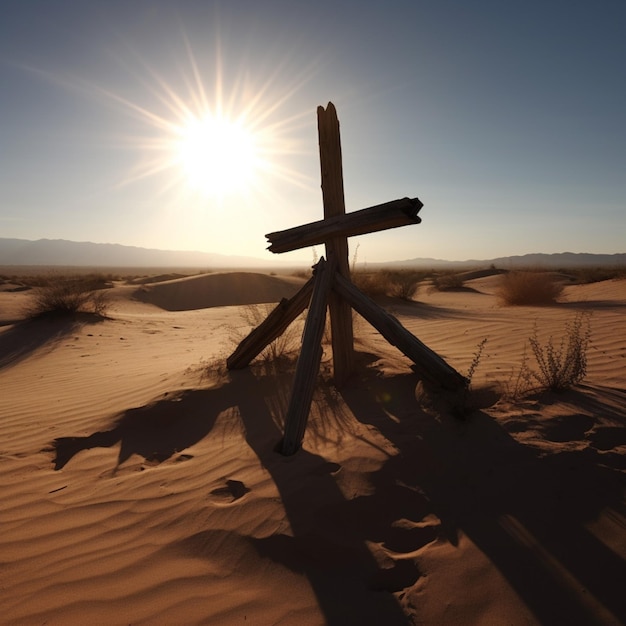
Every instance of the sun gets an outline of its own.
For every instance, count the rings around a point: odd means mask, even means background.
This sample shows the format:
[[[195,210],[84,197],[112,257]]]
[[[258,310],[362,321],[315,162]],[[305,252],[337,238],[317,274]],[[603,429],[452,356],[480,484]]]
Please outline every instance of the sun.
[[[221,197],[244,192],[252,187],[262,164],[254,132],[247,128],[243,119],[230,119],[227,115],[206,113],[200,116],[190,115],[180,127],[175,142],[176,159],[189,186],[203,195]]]
[[[114,104],[128,117],[138,122],[136,131],[115,137],[120,146],[136,153],[136,161],[116,186],[121,187],[153,179],[152,190],[162,204],[177,212],[184,206],[187,212],[205,215],[217,210],[221,213],[235,201],[242,199],[274,203],[283,184],[308,190],[313,189],[310,177],[297,169],[294,163],[308,153],[301,140],[301,132],[310,126],[308,111],[292,109],[291,99],[312,76],[315,67],[307,68],[279,83],[279,74],[257,77],[249,72],[227,72],[218,41],[216,45],[214,68],[200,66],[188,40],[185,35],[183,51],[175,54],[177,73],[170,76],[162,74],[139,56],[137,69],[132,63],[121,62],[141,87],[132,99],[117,91],[82,80],[79,85],[89,93]]]

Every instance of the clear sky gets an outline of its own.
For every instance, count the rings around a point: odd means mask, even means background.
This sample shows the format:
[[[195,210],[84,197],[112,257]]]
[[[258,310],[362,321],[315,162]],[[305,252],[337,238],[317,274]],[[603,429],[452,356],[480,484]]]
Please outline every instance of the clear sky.
[[[66,239],[269,258],[264,234],[322,218],[316,107],[334,102],[341,124],[346,209],[350,211],[407,196],[422,199],[422,224],[356,238],[359,263],[427,257],[455,260],[482,259],[534,252],[626,252],[626,2],[622,0],[380,0],[231,0],[220,2],[184,0],[8,0],[0,4],[0,237]],[[285,260],[314,260],[310,249],[287,254]]]

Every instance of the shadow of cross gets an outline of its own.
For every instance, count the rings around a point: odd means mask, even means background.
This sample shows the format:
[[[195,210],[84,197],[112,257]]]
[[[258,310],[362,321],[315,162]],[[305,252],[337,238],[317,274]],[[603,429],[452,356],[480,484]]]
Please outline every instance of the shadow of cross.
[[[403,198],[346,214],[345,209],[339,124],[334,104],[329,103],[326,109],[318,107],[317,112],[324,219],[266,235],[273,253],[282,253],[323,243],[327,252],[314,267],[314,275],[292,299],[281,301],[262,324],[253,330],[240,344],[226,362],[229,369],[244,368],[270,343],[279,336],[308,305],[308,312],[289,405],[285,422],[285,432],[281,446],[282,454],[291,455],[301,448],[322,353],[321,342],[328,309],[330,315],[334,381],[337,386],[342,386],[354,370],[352,308],[369,322],[391,343],[412,359],[421,375],[433,383],[451,389],[463,388],[467,380],[402,326],[396,319],[355,287],[350,279],[348,248],[348,237],[421,223],[418,213],[423,205],[419,199]]]

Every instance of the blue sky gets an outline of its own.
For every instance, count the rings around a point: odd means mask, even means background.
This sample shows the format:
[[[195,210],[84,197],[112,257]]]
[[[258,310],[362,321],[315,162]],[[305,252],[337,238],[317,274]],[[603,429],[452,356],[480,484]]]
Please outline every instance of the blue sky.
[[[626,227],[626,3],[622,0],[463,1],[459,0],[309,1],[232,0],[225,2],[9,0],[0,9],[0,237],[68,239],[269,258],[264,234],[322,218],[315,108],[333,101],[341,124],[346,209],[350,211],[406,196],[422,199],[422,224],[355,238],[360,263],[426,257],[465,260],[538,252],[624,252]],[[194,187],[181,163],[178,145],[190,115],[200,119],[207,110],[242,124],[255,142],[255,168],[249,179],[243,154],[233,156],[236,182],[228,191]],[[285,260],[313,260],[311,249],[285,254]]]

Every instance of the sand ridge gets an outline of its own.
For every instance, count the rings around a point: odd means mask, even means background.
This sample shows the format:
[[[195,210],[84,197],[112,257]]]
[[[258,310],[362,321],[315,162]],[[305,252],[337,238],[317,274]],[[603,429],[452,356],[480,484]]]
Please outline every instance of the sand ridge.
[[[242,305],[277,302],[282,298],[291,298],[303,284],[305,280],[289,276],[276,276],[246,272],[222,272],[174,279],[144,286],[135,291],[134,296],[141,301],[151,303],[166,310],[187,310],[214,307]]]
[[[248,331],[247,305],[288,296],[303,280],[243,272],[235,276],[209,275],[145,285],[144,300],[137,300],[137,286],[116,286],[108,320],[79,319],[72,323],[14,322],[29,292],[1,292],[0,303],[12,312],[0,329],[0,561],[0,606],[6,623],[75,623],[442,624],[620,623],[626,615],[622,586],[626,556],[624,490],[626,439],[626,280],[566,287],[564,302],[552,307],[499,307],[486,277],[469,281],[472,291],[438,293],[423,288],[412,303],[395,301],[390,305],[402,323],[463,373],[484,337],[488,341],[473,383],[478,390],[475,411],[463,422],[453,417],[437,397],[424,392],[408,361],[362,320],[356,324],[359,370],[347,386],[337,391],[328,380],[331,358],[327,347],[303,450],[289,459],[274,452],[289,396],[293,365],[262,363],[229,374],[222,366],[236,328]],[[512,403],[494,391],[518,366],[525,341],[536,323],[543,339],[558,334],[576,311],[591,311],[592,332],[588,375],[583,384],[564,393],[540,393]]]

